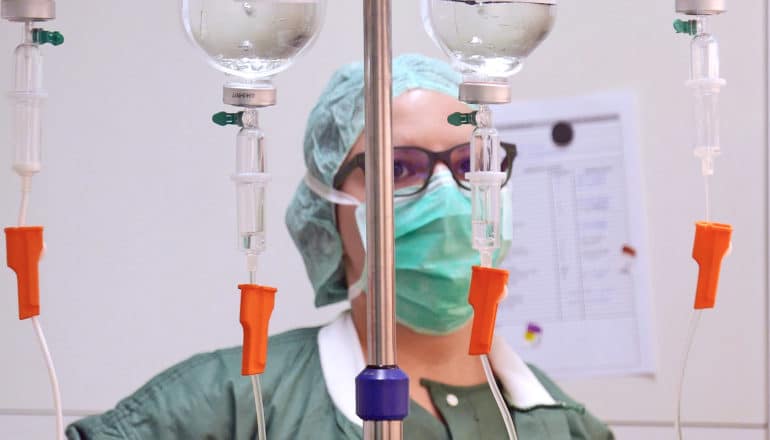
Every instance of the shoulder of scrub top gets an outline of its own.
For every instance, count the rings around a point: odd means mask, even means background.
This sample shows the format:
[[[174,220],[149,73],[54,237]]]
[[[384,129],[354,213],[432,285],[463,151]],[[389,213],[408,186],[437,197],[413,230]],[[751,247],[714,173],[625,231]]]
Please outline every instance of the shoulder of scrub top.
[[[586,438],[597,440],[613,440],[615,437],[607,425],[602,422],[581,404],[570,396],[564,391],[549,377],[541,370],[532,364],[528,364],[529,367],[554,400],[562,403],[569,420],[571,432],[583,432]]]
[[[214,439],[249,438],[255,427],[254,406],[250,379],[241,375],[241,346],[195,355],[157,375],[130,396],[120,401],[114,409],[77,421],[68,427],[66,433],[69,440],[145,438],[209,438]],[[269,338],[267,368],[262,378],[263,396],[268,418],[285,390],[293,390],[314,380],[323,388],[324,384],[318,357],[317,335],[319,328],[303,328],[289,331]]]

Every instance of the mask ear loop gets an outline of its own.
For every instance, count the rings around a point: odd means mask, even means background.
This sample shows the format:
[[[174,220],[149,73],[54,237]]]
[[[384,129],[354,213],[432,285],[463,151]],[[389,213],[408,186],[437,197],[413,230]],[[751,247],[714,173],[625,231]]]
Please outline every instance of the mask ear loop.
[[[349,206],[358,206],[363,203],[350,194],[337,190],[327,185],[319,180],[308,171],[305,175],[304,182],[309,189],[318,196],[325,200],[338,205]]]

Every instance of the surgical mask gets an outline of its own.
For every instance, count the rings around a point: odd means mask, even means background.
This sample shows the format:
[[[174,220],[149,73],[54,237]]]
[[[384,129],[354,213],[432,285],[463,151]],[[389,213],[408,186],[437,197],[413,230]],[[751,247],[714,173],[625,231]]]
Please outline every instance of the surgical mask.
[[[394,204],[396,318],[402,324],[418,332],[428,334],[448,334],[460,328],[472,317],[473,311],[467,300],[472,266],[480,263],[479,253],[472,248],[471,223],[471,204],[468,192],[458,187],[450,172],[444,168],[435,174],[424,191],[413,196],[395,199]],[[362,242],[366,244],[366,206],[353,197],[327,187],[320,188],[318,182],[311,178],[305,181],[314,192],[333,203],[356,206],[355,216]],[[510,246],[512,226],[510,212],[510,193],[503,189],[503,206],[502,249],[496,254],[495,265],[500,262]],[[367,283],[367,271],[364,267],[361,278],[349,287],[348,294],[351,299],[363,291]]]

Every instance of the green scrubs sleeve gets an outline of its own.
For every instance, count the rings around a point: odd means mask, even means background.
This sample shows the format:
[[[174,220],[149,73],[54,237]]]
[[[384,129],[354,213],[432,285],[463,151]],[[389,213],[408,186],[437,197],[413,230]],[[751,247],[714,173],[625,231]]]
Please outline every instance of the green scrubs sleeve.
[[[66,429],[68,440],[157,439],[199,439],[216,440],[253,438],[256,431],[255,407],[249,378],[240,375],[241,348],[237,347],[194,356],[158,375],[131,396],[119,402],[115,408],[103,414],[89,417],[74,423]],[[317,351],[315,340],[318,329],[300,329],[271,338],[267,370],[263,377],[263,387],[267,420],[271,420],[271,413],[275,408],[271,400],[286,375],[280,372],[290,371],[312,359]]]

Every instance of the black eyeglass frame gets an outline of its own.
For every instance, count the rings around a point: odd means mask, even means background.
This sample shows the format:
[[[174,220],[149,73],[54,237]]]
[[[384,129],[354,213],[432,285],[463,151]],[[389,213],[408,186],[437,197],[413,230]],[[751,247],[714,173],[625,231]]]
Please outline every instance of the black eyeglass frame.
[[[409,194],[395,194],[395,197],[403,196],[410,196],[421,192],[427,188],[435,167],[438,162],[442,163],[452,170],[451,159],[451,154],[457,149],[466,147],[470,148],[470,143],[463,143],[440,152],[436,152],[417,146],[396,146],[393,150],[402,149],[415,149],[424,152],[429,158],[429,171],[422,186],[414,192]],[[362,152],[355,155],[348,162],[344,163],[338,171],[333,180],[333,185],[335,189],[339,190],[342,186],[347,178],[355,169],[360,168],[365,174],[365,153]],[[506,166],[506,177],[501,187],[506,185],[510,179],[512,173],[513,163],[517,155],[517,145],[510,143],[500,142],[500,146],[505,150],[506,154],[504,165]],[[460,187],[466,190],[471,190],[468,186],[452,171],[453,178]]]

